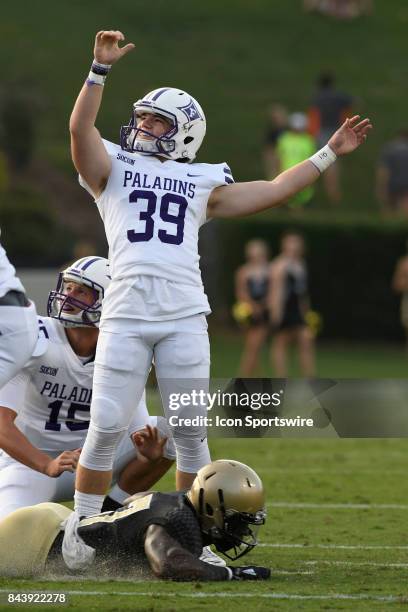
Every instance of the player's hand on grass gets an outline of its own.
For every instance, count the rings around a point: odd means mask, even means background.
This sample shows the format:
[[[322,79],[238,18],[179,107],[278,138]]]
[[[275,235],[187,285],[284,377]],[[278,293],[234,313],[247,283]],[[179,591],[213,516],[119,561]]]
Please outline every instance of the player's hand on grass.
[[[129,43],[123,47],[119,47],[119,42],[124,41],[125,39],[123,32],[111,30],[109,31],[101,31],[97,33],[95,40],[94,53],[94,57],[97,62],[111,65],[118,61],[122,57],[130,51],[134,49],[135,45],[133,43]]]
[[[67,471],[74,472],[76,469],[81,451],[81,449],[76,449],[74,450],[65,451],[58,456],[54,459],[50,460],[45,469],[45,474],[53,478],[60,476],[63,472]]]
[[[347,118],[343,124],[333,135],[327,143],[337,156],[346,154],[353,151],[365,141],[369,132],[373,128],[369,118],[360,121],[360,115],[356,115],[351,118]]]
[[[167,441],[167,437],[160,437],[158,429],[147,424],[145,428],[132,434],[131,438],[139,453],[151,462],[156,462],[162,458],[165,445]]]
[[[229,566],[229,569],[232,570],[232,576],[231,580],[265,580],[269,578],[271,573],[270,569],[265,567],[259,566],[250,566],[233,567]]]

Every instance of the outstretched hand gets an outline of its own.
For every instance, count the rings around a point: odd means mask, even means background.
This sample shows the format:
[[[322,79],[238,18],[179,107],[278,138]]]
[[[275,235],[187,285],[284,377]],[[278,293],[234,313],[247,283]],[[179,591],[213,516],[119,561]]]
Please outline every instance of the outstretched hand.
[[[60,455],[53,459],[51,459],[45,468],[44,472],[48,477],[56,478],[60,476],[64,471],[75,472],[78,462],[81,451],[79,447],[78,449],[64,451]]]
[[[132,434],[131,438],[139,453],[148,460],[154,462],[160,460],[163,456],[164,447],[167,441],[167,437],[160,437],[158,429],[147,424],[145,428]]]
[[[352,152],[366,140],[369,132],[372,128],[372,125],[369,118],[360,121],[360,115],[356,115],[351,118],[347,118],[343,124],[333,135],[328,142],[329,146],[337,156],[346,154]]]
[[[119,47],[119,42],[125,40],[123,33],[119,31],[109,30],[111,31],[101,31],[97,33],[95,40],[94,53],[94,57],[97,62],[111,65],[118,61],[122,57],[130,51],[134,49],[135,45],[133,43],[129,43],[123,47]]]

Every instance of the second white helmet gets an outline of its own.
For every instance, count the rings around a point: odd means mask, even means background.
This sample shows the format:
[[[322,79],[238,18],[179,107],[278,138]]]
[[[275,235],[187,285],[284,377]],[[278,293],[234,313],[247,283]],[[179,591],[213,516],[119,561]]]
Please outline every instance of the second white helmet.
[[[88,256],[80,259],[69,266],[59,274],[56,290],[49,292],[47,311],[49,316],[58,320],[66,327],[98,327],[101,315],[103,298],[110,282],[109,263],[106,258],[94,256]],[[73,282],[92,289],[94,300],[90,305],[66,293],[65,283]]]
[[[160,155],[169,159],[177,161],[192,162],[196,156],[197,152],[201,145],[206,132],[206,121],[204,113],[200,105],[190,94],[177,88],[163,87],[150,92],[133,104],[133,113],[129,124],[121,128],[121,148],[130,152],[137,152],[147,155]],[[159,137],[137,127],[137,114],[144,112],[158,114],[167,119],[171,124],[169,130]],[[147,133],[151,138],[150,140],[140,138],[141,132]]]

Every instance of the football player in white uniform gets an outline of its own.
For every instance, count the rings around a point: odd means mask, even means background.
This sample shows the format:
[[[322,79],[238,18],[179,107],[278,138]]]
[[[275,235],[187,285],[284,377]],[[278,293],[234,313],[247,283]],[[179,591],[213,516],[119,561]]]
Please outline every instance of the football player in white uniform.
[[[133,44],[118,47],[124,36],[120,31],[101,31],[96,36],[91,72],[76,101],[70,121],[72,156],[82,184],[93,196],[104,223],[110,250],[112,282],[106,296],[96,357],[91,423],[77,471],[74,513],[66,530],[64,553],[67,564],[80,555],[81,541],[77,538],[75,524],[80,516],[98,512],[102,493],[110,482],[114,450],[131,418],[135,403],[141,396],[153,356],[165,411],[169,392],[202,390],[209,375],[209,347],[205,317],[210,311],[201,280],[197,242],[199,228],[209,218],[242,216],[278,206],[309,185],[340,155],[351,152],[364,141],[371,126],[368,119],[360,121],[358,116],[348,119],[320,152],[272,180],[235,184],[227,164],[192,164],[205,135],[206,123],[203,111],[197,101],[184,91],[170,87],[158,88],[134,102],[130,124],[121,128],[121,146],[103,141],[95,125],[102,98],[104,82],[112,65],[133,48]],[[183,426],[185,420],[180,419],[172,429],[177,451],[176,487],[181,490],[190,487],[197,470],[210,461],[204,427]],[[206,415],[206,405],[199,405],[193,415]]]
[[[24,287],[15,273],[15,269],[9,260],[4,249],[0,243],[0,389],[7,382],[21,369],[31,356],[38,336],[38,328],[35,307],[26,297]]]
[[[51,291],[48,302],[48,317],[39,317],[39,339],[32,357],[18,374],[0,390],[0,469],[0,519],[18,508],[42,502],[71,500],[74,493],[75,470],[88,428],[95,352],[103,297],[109,283],[107,259],[99,257],[83,257],[60,274],[56,291]],[[116,503],[105,506],[105,510],[120,506],[126,497],[134,492],[148,489],[171,465],[175,457],[173,442],[168,436],[167,425],[164,418],[149,417],[143,395],[126,435],[119,445],[115,457],[113,482],[117,483],[109,495]],[[160,432],[163,447],[159,460],[146,461],[150,451],[145,447],[157,443],[157,428]],[[131,437],[135,432],[141,453],[137,453]],[[148,424],[147,434],[141,431]]]

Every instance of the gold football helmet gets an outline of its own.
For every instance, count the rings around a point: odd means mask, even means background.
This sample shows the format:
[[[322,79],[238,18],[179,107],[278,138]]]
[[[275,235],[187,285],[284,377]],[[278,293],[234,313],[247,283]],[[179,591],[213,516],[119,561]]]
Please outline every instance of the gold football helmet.
[[[235,560],[247,553],[257,544],[257,533],[259,526],[265,523],[266,514],[265,509],[265,497],[262,482],[256,472],[246,465],[234,460],[217,460],[199,470],[187,496],[197,513],[203,534],[215,545],[217,549],[230,559]],[[226,554],[232,549],[232,553]]]

